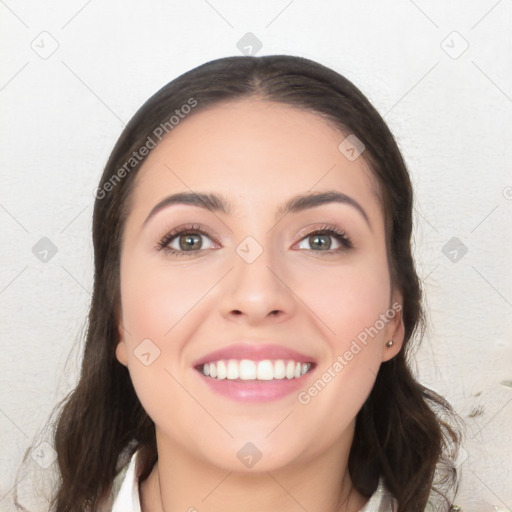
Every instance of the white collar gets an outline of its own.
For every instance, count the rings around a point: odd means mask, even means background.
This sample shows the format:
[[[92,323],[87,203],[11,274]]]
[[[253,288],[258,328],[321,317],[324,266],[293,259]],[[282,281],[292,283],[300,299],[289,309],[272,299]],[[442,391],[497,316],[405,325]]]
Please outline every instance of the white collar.
[[[378,486],[377,488],[370,498],[370,499],[366,504],[359,512],[396,512],[398,508],[398,503],[393,497],[391,493],[387,490],[381,477],[378,482]]]
[[[113,504],[112,512],[141,512],[138,484],[138,479],[135,475],[135,471],[138,449],[132,456],[126,471],[122,471],[121,476],[124,474],[124,478],[122,484]],[[385,487],[381,478],[377,488],[370,498],[366,505],[359,512],[396,512],[397,508],[396,501]]]
[[[112,510],[111,512],[141,512],[141,506],[140,504],[138,479],[136,476],[135,471],[137,456],[140,450],[136,450],[133,454],[128,465],[120,471],[122,473],[115,478],[123,478],[121,487],[115,499]]]

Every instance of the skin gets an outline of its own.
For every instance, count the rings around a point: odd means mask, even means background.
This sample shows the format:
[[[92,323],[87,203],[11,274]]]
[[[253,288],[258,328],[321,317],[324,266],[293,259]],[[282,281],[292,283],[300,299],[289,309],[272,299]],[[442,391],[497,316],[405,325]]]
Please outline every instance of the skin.
[[[305,381],[305,390],[351,346],[352,341],[402,297],[391,285],[386,254],[383,211],[370,172],[362,156],[351,162],[337,148],[346,136],[317,115],[284,105],[249,98],[218,105],[186,117],[150,154],[138,173],[122,240],[118,360],[128,368],[139,399],[156,426],[158,461],[148,479],[140,485],[143,512],[200,511],[358,511],[368,501],[352,487],[347,465],[356,416],[372,388],[380,364],[399,353],[405,329],[399,312],[306,406],[298,402],[296,392],[274,401],[258,403],[235,402],[209,389],[191,364],[200,357],[246,336],[292,348],[314,357],[318,365]],[[222,193],[232,204],[232,213],[212,212],[190,205],[172,205],[158,212],[143,226],[144,221],[155,205],[171,193],[192,191]],[[334,190],[350,196],[365,210],[370,226],[353,205],[332,203],[275,218],[276,210],[293,195]],[[199,224],[215,236],[202,236],[202,247],[178,257],[155,249],[159,241],[173,228],[188,223]],[[307,235],[324,224],[334,224],[352,239],[354,248],[327,254]],[[249,235],[263,247],[263,253],[250,265],[234,250]],[[143,365],[133,352],[148,337],[161,353],[149,366]],[[253,443],[263,455],[252,469],[243,466],[236,454],[248,441]],[[335,239],[327,237],[335,250],[342,245]],[[177,236],[170,244],[184,250]]]

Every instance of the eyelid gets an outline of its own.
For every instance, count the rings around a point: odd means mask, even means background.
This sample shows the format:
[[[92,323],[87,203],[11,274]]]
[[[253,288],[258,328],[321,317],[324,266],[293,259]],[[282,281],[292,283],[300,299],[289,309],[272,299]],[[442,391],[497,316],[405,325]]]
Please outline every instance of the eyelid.
[[[212,240],[216,244],[220,245],[220,243],[215,235],[207,228],[199,224],[193,223],[186,223],[188,224],[183,224],[176,227],[167,232],[160,240],[155,248],[157,250],[163,250],[168,249],[174,251],[181,252],[174,249],[169,249],[168,245],[170,241],[184,233],[196,233],[201,235],[206,236]],[[183,252],[202,252],[201,251],[180,251]]]
[[[160,243],[168,243],[174,238],[179,235],[183,233],[198,233],[206,236],[212,239],[216,243],[220,243],[209,229],[204,227],[199,224],[192,223],[190,224],[182,224],[166,232],[164,236],[160,241]]]
[[[342,249],[331,249],[324,251],[311,251],[314,252],[331,254],[345,250],[349,250],[355,248],[351,237],[347,234],[345,230],[334,224],[323,223],[319,225],[309,226],[303,229],[299,232],[298,239],[294,244],[294,246],[309,236],[316,234],[320,234],[324,233],[337,239],[342,246]]]

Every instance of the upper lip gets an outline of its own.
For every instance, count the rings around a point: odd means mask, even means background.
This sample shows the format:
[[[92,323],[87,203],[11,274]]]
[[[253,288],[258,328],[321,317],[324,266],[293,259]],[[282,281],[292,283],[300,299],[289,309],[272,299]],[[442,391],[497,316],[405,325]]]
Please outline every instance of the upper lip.
[[[221,360],[227,360],[232,359],[236,360],[247,359],[257,361],[268,359],[273,360],[281,359],[286,360],[291,360],[303,363],[315,363],[314,358],[290,348],[276,344],[264,343],[260,342],[241,342],[218,349],[207,354],[196,360],[193,364],[194,367]]]

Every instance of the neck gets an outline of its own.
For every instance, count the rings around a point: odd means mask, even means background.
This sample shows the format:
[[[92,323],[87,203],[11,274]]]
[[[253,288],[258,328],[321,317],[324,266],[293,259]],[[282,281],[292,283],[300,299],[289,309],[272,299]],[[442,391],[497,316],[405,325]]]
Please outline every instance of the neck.
[[[332,447],[326,452],[288,465],[275,470],[254,472],[238,472],[220,468],[194,457],[164,436],[159,434],[157,428],[157,443],[159,458],[148,478],[141,485],[141,496],[142,512],[226,512],[243,510],[247,512],[274,511],[285,512],[303,510],[310,512],[358,512],[368,500],[354,490],[347,467],[350,442],[343,441],[339,447]]]

